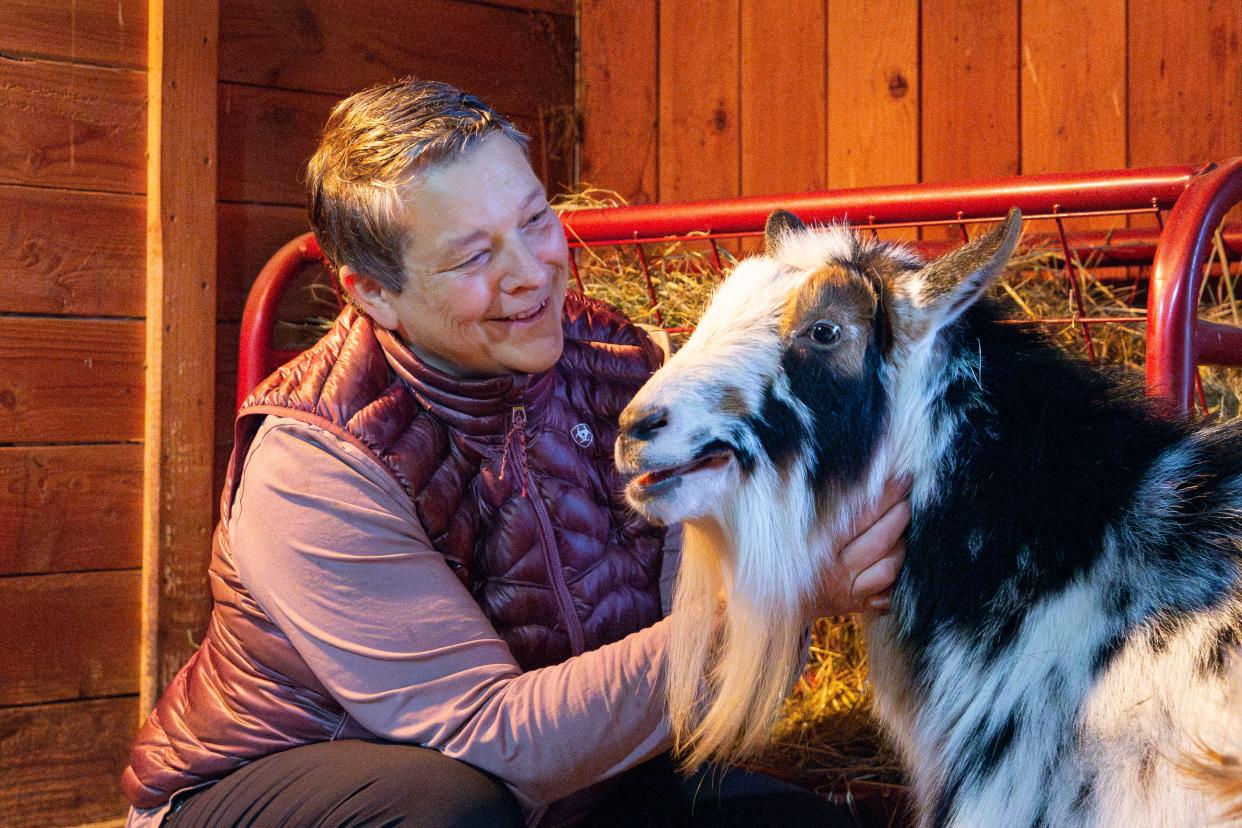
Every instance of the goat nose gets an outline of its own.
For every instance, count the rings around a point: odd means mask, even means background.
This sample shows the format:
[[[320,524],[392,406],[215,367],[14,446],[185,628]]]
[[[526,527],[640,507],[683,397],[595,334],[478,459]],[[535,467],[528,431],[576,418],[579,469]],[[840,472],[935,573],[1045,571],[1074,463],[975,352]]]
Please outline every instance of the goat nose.
[[[623,418],[621,425],[625,436],[630,439],[642,441],[648,440],[658,431],[668,425],[668,408],[662,407],[657,409],[641,410]]]

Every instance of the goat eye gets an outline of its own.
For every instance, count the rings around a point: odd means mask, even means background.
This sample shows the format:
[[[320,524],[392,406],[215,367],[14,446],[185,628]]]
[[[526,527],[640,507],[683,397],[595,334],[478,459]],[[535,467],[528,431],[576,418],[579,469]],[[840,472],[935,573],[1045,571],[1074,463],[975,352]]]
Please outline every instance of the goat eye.
[[[810,336],[817,343],[826,345],[835,343],[840,337],[841,331],[838,325],[822,320],[814,323],[810,329]]]

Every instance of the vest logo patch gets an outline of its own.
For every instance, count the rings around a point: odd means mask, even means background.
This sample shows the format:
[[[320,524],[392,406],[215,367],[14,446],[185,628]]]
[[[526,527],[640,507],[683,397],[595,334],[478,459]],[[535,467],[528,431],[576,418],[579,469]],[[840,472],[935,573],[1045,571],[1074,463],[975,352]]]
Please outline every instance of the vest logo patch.
[[[577,423],[570,431],[571,435],[576,443],[583,448],[588,448],[594,443],[594,436],[589,426],[584,423]]]

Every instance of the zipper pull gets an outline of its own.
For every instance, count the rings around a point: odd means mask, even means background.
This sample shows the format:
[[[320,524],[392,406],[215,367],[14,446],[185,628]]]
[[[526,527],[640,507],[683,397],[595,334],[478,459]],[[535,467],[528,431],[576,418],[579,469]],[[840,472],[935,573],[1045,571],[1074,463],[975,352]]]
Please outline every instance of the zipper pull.
[[[511,469],[519,475],[521,496],[526,496],[526,481],[527,477],[526,458],[526,438],[525,434],[526,412],[524,405],[515,405],[511,411],[511,425],[506,434],[502,450],[502,456],[500,474],[500,479],[504,479],[507,471]],[[511,456],[514,462],[509,465]]]

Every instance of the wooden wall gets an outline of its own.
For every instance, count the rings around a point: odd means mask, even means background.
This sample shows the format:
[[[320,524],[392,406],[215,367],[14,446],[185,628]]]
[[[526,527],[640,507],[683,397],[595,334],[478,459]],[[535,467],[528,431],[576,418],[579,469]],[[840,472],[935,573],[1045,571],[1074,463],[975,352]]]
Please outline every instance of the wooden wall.
[[[581,0],[581,78],[584,124],[582,179],[639,201],[661,201],[1058,171],[1208,161],[1242,152],[1242,0],[1050,0],[1038,3],[1015,0],[744,0]]]
[[[0,825],[74,825],[116,816],[124,807],[116,784],[138,715],[143,460],[146,170],[147,20],[145,0],[77,0],[76,4],[24,0],[1,0],[0,10],[0,294],[0,618]]]
[[[451,83],[484,98],[532,136],[532,160],[536,171],[556,190],[572,179],[572,141],[574,81],[574,0],[421,0],[417,3],[389,0],[362,4],[331,0],[264,3],[253,0],[221,0],[220,19],[219,92],[217,481],[231,450],[237,338],[246,291],[268,256],[287,240],[307,229],[302,174],[331,108],[340,98],[373,84],[410,74]]]

